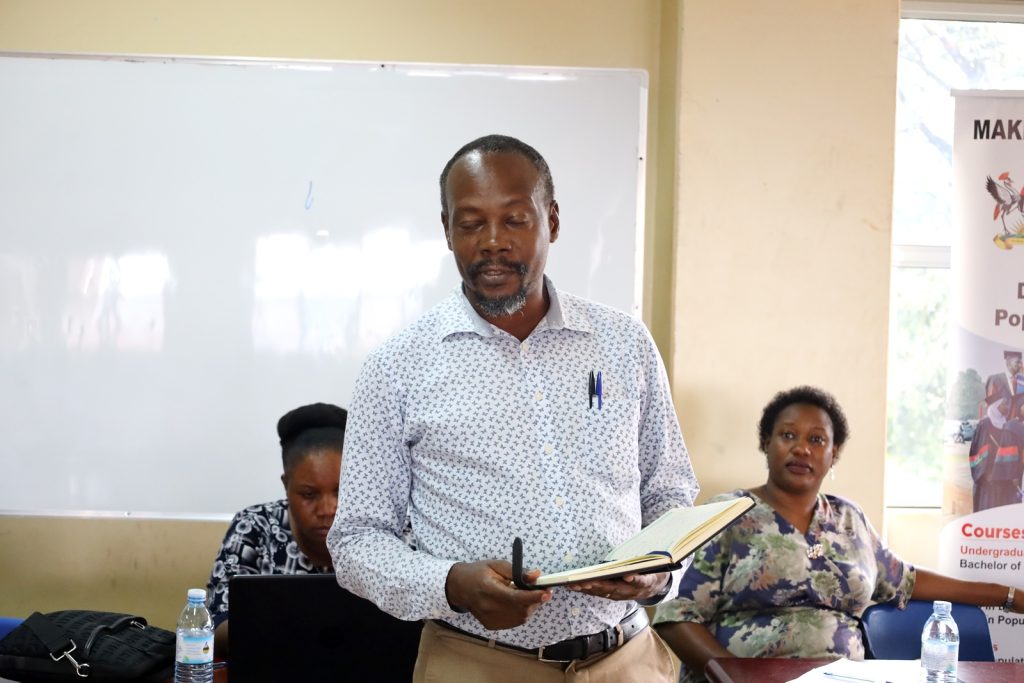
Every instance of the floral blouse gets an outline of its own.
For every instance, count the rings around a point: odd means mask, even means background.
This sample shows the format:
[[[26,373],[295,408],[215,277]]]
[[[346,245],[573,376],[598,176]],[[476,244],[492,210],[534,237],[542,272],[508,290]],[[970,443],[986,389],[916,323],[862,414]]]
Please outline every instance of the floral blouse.
[[[681,580],[678,597],[659,606],[653,623],[694,622],[706,626],[722,646],[738,657],[840,658],[863,659],[864,651],[858,618],[870,604],[894,601],[903,609],[913,589],[916,575],[914,568],[889,552],[856,503],[821,493],[806,536],[750,491],[739,490],[713,498],[712,502],[748,495],[757,503],[746,515],[700,550]],[[701,672],[692,672],[683,667],[679,679],[687,683],[704,680]]]
[[[290,528],[287,499],[250,506],[236,514],[232,520],[214,564],[207,588],[209,608],[216,625],[228,618],[229,608],[228,591],[229,577],[239,574],[316,574],[333,572],[333,568],[314,566],[310,559],[299,549]]]

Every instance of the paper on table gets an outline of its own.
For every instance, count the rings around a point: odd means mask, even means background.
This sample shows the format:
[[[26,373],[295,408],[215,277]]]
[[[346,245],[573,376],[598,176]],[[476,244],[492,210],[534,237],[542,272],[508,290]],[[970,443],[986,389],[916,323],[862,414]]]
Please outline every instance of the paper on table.
[[[875,660],[853,661],[843,658],[813,669],[789,683],[917,683],[920,675],[920,660]]]

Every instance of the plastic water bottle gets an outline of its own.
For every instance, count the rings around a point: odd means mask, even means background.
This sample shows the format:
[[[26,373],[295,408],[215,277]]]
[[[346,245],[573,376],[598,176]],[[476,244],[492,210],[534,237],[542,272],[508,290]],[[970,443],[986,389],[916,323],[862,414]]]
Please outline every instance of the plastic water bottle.
[[[213,628],[210,614],[205,605],[206,593],[205,589],[188,589],[188,602],[182,611],[177,623],[174,677],[174,683],[213,683]]]
[[[924,627],[922,634],[921,667],[921,680],[927,683],[957,683],[957,669],[959,642],[958,628],[951,615],[951,603],[946,601],[934,601],[933,612]]]

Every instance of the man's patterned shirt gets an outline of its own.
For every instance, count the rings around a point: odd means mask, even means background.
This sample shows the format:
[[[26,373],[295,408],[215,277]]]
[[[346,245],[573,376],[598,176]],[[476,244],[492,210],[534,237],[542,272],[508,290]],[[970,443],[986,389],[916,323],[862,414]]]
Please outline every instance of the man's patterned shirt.
[[[500,642],[531,648],[598,631],[618,622],[635,606],[557,588],[523,626],[503,631],[487,631],[472,614],[453,612],[445,596],[446,575],[454,562],[510,558],[513,538],[523,538],[526,565],[549,573],[597,562],[610,550],[672,507],[692,505],[698,489],[671,399],[667,376],[653,341],[642,323],[620,311],[557,291],[545,278],[550,305],[547,315],[524,342],[493,326],[477,315],[460,289],[370,355],[356,383],[346,433],[338,512],[327,540],[340,584],[403,619],[436,618]],[[590,403],[588,383],[590,372],[602,372],[603,404]],[[400,539],[408,511],[417,543],[415,551]]]

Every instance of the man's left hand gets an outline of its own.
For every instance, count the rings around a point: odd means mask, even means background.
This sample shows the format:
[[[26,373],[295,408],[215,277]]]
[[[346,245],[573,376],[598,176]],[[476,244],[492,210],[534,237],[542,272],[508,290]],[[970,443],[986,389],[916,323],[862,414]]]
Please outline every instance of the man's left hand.
[[[661,593],[670,577],[668,572],[645,574],[630,574],[614,579],[586,581],[565,586],[570,590],[584,593],[612,600],[626,600],[643,601],[651,598]]]

